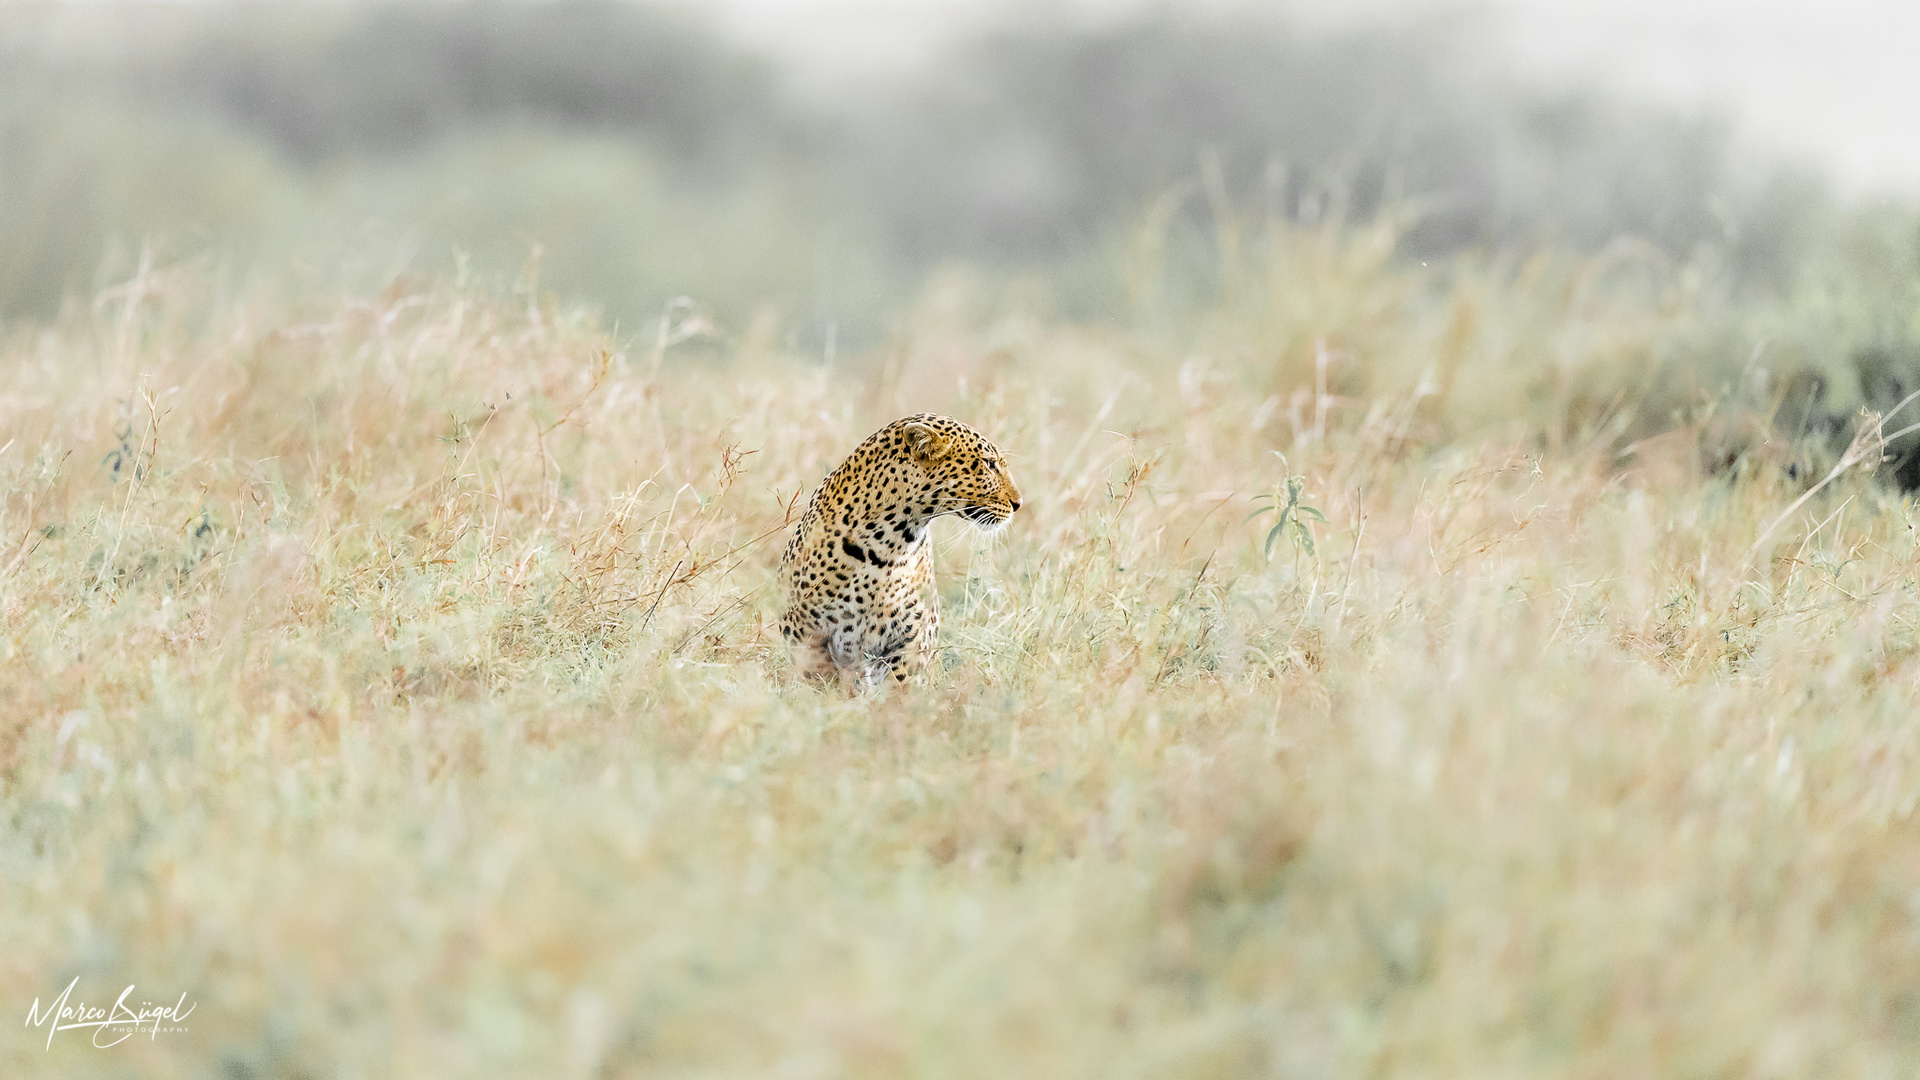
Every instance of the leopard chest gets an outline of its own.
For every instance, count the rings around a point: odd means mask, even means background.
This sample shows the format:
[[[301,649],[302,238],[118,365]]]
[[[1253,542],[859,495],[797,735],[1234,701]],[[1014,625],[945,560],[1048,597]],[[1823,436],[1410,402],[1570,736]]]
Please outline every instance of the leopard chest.
[[[920,532],[912,543],[887,543],[869,530],[844,524],[837,528],[823,529],[797,551],[791,565],[794,598],[808,620],[831,624],[857,623],[881,629],[888,623],[918,610],[932,578],[930,553]]]

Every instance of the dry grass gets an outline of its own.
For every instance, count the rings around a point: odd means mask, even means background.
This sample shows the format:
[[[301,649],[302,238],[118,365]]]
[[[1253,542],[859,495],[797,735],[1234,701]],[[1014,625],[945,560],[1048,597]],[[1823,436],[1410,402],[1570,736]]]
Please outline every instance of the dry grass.
[[[162,278],[112,299],[95,320],[11,341],[0,365],[0,984],[12,1018],[79,977],[81,995],[187,994],[191,1028],[100,1049],[16,1025],[0,1048],[5,1076],[1741,1077],[1910,1076],[1920,1067],[1920,634],[1912,505],[1855,474],[1819,493],[1749,561],[1754,537],[1803,490],[1766,460],[1703,476],[1694,426],[1615,457],[1621,395],[1681,332],[1665,300],[1611,316],[1540,268],[1435,286],[1368,258],[1304,243],[1195,335],[1204,358],[1017,315],[973,321],[931,305],[873,366],[832,372],[742,339],[720,364],[627,351],[555,310],[402,289],[304,321],[245,312],[174,326]],[[966,417],[1011,451],[1029,505],[992,544],[959,525],[940,533],[948,665],[901,696],[849,700],[796,685],[770,628],[778,537],[794,500],[871,428],[919,407]],[[1250,515],[1293,474],[1324,517],[1311,553]],[[1285,274],[1327,295],[1318,307],[1286,304]]]

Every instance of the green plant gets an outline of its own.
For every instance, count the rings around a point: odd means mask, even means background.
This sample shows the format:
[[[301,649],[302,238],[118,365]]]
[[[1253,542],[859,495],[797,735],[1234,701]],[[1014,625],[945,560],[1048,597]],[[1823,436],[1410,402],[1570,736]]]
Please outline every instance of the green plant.
[[[1325,524],[1326,518],[1320,510],[1301,501],[1305,488],[1305,476],[1291,472],[1285,456],[1276,451],[1275,456],[1279,458],[1285,475],[1282,489],[1255,497],[1255,503],[1265,503],[1248,516],[1247,522],[1266,514],[1277,513],[1277,519],[1266,535],[1263,546],[1263,555],[1270,560],[1275,541],[1285,535],[1297,550],[1303,550],[1311,557],[1317,552],[1309,520]]]

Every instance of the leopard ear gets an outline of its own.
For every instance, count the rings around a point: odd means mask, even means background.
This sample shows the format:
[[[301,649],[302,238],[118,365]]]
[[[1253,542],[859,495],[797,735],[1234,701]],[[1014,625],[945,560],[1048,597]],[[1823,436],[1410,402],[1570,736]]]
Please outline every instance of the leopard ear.
[[[947,437],[929,425],[915,422],[905,426],[904,433],[909,453],[917,464],[928,466],[945,457],[951,448]]]

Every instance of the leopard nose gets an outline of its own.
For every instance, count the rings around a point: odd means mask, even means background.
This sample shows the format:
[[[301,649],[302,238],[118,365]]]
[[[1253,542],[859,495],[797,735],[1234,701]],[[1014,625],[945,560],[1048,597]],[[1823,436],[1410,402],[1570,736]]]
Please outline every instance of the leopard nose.
[[[1017,499],[1012,501],[1010,509],[1017,512],[1021,506],[1021,501]]]

